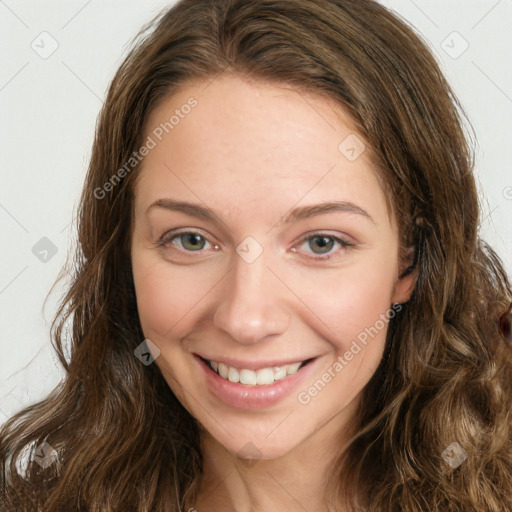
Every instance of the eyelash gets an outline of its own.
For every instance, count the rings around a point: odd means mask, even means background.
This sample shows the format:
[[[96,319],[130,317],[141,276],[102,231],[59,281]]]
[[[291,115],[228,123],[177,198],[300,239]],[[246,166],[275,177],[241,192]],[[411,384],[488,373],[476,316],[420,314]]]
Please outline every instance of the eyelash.
[[[332,239],[335,243],[339,244],[340,248],[338,251],[330,252],[323,255],[319,254],[311,253],[308,257],[314,260],[328,260],[337,256],[337,253],[341,250],[347,250],[355,246],[354,244],[340,237],[319,231],[317,232],[309,233],[301,238],[298,243],[300,246],[304,243],[317,237],[323,237]]]
[[[331,235],[331,234],[319,231],[319,232],[308,233],[307,235],[300,238],[296,245],[302,245],[303,243],[318,237],[324,237],[332,239],[334,242],[339,244],[342,250],[348,250],[356,245],[337,236]],[[183,230],[181,231],[171,231],[164,234],[155,244],[160,247],[166,248],[174,239],[182,235],[198,235],[205,239],[209,243],[211,244],[206,236],[199,231],[189,230]],[[323,255],[312,253],[308,258],[315,260],[328,260],[336,256],[336,250],[334,253],[330,252]],[[177,248],[178,251],[189,253],[197,252],[199,253],[203,251],[203,249],[196,251],[188,251]],[[216,244],[213,244],[213,247],[220,247]],[[293,253],[297,251],[292,248]]]

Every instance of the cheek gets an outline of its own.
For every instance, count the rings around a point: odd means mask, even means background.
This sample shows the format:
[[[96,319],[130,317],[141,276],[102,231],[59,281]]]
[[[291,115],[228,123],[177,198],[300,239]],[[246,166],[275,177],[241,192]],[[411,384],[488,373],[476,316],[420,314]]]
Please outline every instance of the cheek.
[[[335,340],[337,345],[345,345],[355,338],[365,329],[373,326],[390,307],[394,283],[394,275],[392,271],[392,264],[387,265],[381,262],[381,265],[355,265],[349,268],[335,270],[331,273],[326,272],[318,274],[318,278],[314,282],[314,286],[309,286],[304,292],[304,301],[315,314],[329,327],[330,333],[329,338]]]
[[[325,364],[311,379],[298,396],[300,404],[313,404],[311,413],[320,416],[325,407],[331,408],[331,414],[335,414],[347,406],[362,390],[375,372],[382,358],[389,321],[395,314],[391,311],[390,299],[393,287],[393,275],[390,271],[379,268],[362,267],[359,269],[355,267],[335,273],[336,279],[332,275],[314,283],[322,288],[316,287],[316,293],[311,293],[308,299],[310,306],[331,330],[323,329],[324,337],[331,345],[332,351],[326,359]],[[321,298],[317,290],[321,289],[325,290]]]
[[[169,263],[148,259],[134,257],[132,264],[138,311],[142,328],[145,334],[156,333],[162,337],[179,337],[180,329],[194,308],[212,287],[211,277],[206,281],[199,276],[197,271],[192,272],[183,268],[173,269]]]

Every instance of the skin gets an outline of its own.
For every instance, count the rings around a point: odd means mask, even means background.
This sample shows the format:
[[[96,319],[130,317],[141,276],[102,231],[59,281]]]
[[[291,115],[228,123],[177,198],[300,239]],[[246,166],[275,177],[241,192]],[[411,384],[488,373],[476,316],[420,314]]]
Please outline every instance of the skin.
[[[406,303],[414,286],[412,275],[399,278],[406,263],[398,260],[398,230],[369,159],[369,150],[351,162],[337,147],[353,131],[349,118],[327,99],[279,85],[253,82],[225,72],[210,83],[189,83],[153,110],[147,122],[146,137],[194,95],[199,104],[146,155],[135,188],[135,213],[131,255],[139,316],[144,333],[161,351],[155,361],[172,390],[203,428],[204,476],[195,509],[247,511],[289,509],[325,510],[322,486],[335,454],[339,452],[355,414],[361,392],[375,371],[384,351],[387,323],[306,406],[298,401],[297,392],[306,390],[345,353],[363,330],[373,325],[395,303]],[[228,355],[242,360],[285,359],[301,360],[315,356],[314,372],[299,388],[268,409],[244,410],[228,406],[210,393],[192,353]],[[312,205],[328,201],[349,201],[367,212],[371,217],[348,211],[334,211],[284,224],[279,222],[293,208]],[[149,205],[162,198],[193,202],[214,210],[220,221],[207,220]],[[164,247],[156,244],[162,235],[179,228],[198,230],[207,239],[200,251],[186,250],[179,235]],[[264,248],[262,254],[249,264],[235,250],[250,235]],[[346,248],[328,239],[327,260],[315,240],[302,238],[319,231],[352,243]],[[248,461],[239,452],[248,443],[259,450],[258,460]]]

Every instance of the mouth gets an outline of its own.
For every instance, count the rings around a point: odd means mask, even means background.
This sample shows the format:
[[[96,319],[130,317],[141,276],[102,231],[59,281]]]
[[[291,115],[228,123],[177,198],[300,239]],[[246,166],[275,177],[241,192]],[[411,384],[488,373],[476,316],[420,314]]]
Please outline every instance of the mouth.
[[[214,361],[198,356],[200,360],[221,378],[232,383],[239,383],[250,387],[263,386],[269,386],[280,380],[286,379],[296,374],[305,366],[312,362],[316,358],[311,358],[277,366],[269,366],[252,369],[236,367],[221,361]]]

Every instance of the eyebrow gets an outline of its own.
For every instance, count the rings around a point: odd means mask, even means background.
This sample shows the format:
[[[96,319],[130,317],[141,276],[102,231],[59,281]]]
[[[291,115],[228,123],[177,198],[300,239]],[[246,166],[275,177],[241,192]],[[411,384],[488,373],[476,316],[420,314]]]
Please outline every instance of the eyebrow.
[[[278,223],[278,225],[291,223],[296,221],[321,215],[334,212],[341,212],[354,213],[364,217],[375,224],[375,222],[371,215],[365,210],[351,202],[343,201],[331,201],[309,206],[299,207],[294,209],[285,215]]]
[[[299,207],[292,210],[279,220],[277,225],[289,224],[296,221],[334,212],[344,212],[357,214],[367,219],[375,224],[374,220],[369,213],[352,202],[340,201],[332,201],[309,206]],[[157,200],[149,206],[147,212],[154,207],[185,213],[190,216],[203,220],[223,223],[219,217],[211,208],[195,203],[174,200],[169,198]]]
[[[216,221],[220,222],[220,219],[214,211],[208,207],[193,203],[165,198],[157,200],[148,207],[147,214],[151,208],[155,207],[184,213],[190,216],[209,221]]]

